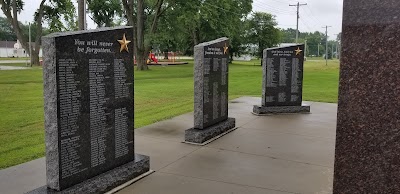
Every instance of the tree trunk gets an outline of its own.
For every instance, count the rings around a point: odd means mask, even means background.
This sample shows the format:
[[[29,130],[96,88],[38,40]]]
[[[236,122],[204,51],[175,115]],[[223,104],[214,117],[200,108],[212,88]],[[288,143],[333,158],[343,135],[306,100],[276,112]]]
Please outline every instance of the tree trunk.
[[[85,0],[78,0],[78,22],[79,30],[85,30],[86,23],[85,20],[86,15],[85,14]]]
[[[163,12],[162,7],[162,3],[163,5],[164,0],[157,0],[156,7],[156,12],[155,12],[151,28],[149,34],[152,35],[156,33],[158,25],[158,20],[160,16]],[[145,49],[144,52],[146,56],[151,50],[151,45],[149,44],[145,46]]]
[[[168,60],[168,50],[165,50],[164,53],[164,59]]]
[[[137,3],[137,70],[148,70],[147,62],[145,57],[147,53],[145,53],[144,36],[144,0],[138,0]]]
[[[35,46],[33,50],[32,48],[32,59],[31,64],[38,65],[40,65],[39,59],[39,55],[41,44],[41,39],[43,31],[42,24],[42,20],[44,13],[44,4],[45,0],[43,0],[39,8],[38,16],[36,19],[37,30],[36,33]]]
[[[32,50],[31,57],[32,55],[31,62],[31,67],[33,63],[35,65],[40,65],[39,56],[39,50]]]
[[[133,0],[123,0],[122,2],[124,7],[128,25],[133,27],[133,40],[134,52],[133,50],[134,57],[137,61],[137,49],[138,51],[137,42],[137,36],[136,23],[134,14],[133,9],[134,7]]]
[[[42,0],[39,7],[39,13],[37,17],[36,24],[38,25],[37,32],[36,44],[35,48],[32,48],[32,52],[37,52],[37,55],[30,53],[30,47],[28,41],[25,39],[21,29],[18,22],[18,14],[16,6],[16,0],[12,1],[11,7],[7,4],[6,4],[4,0],[0,0],[0,2],[1,8],[8,21],[12,26],[13,30],[15,33],[22,47],[26,52],[27,53],[32,56],[33,60],[32,59],[31,64],[38,65],[39,63],[39,55],[38,55],[40,48],[40,41],[42,34],[42,24],[41,24],[43,16],[44,2],[45,4],[46,0]]]
[[[192,33],[193,42],[195,46],[199,44],[199,41],[197,37],[198,37],[196,32],[196,28],[193,28]]]

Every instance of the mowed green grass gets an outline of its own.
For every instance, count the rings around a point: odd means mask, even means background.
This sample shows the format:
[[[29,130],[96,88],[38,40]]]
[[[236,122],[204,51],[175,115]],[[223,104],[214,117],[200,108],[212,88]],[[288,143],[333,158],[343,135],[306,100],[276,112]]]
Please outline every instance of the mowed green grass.
[[[30,67],[30,64],[28,63],[8,63],[6,64],[0,63],[0,66],[11,66],[20,67],[35,68],[41,68],[41,66],[33,65],[35,66]]]
[[[42,71],[39,67],[27,70],[0,71],[0,169],[32,160],[44,156],[44,124],[43,101],[43,88]],[[150,71],[139,72],[135,70],[135,127],[137,128],[185,113],[193,110],[193,61],[189,65],[161,67],[152,66]],[[325,66],[325,61],[309,61],[305,63],[304,84],[304,100],[327,102],[337,102],[339,64],[338,61],[330,61],[329,66]],[[229,98],[233,99],[242,96],[261,96],[262,69],[257,60],[249,62],[235,62],[230,65],[229,80]]]

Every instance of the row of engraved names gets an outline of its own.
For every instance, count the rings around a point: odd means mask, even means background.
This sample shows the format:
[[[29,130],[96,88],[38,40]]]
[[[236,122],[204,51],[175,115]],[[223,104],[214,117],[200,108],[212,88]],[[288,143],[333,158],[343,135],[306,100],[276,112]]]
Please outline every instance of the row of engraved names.
[[[291,68],[291,84],[292,88],[291,89],[292,93],[299,93],[301,84],[300,76],[298,76],[302,73],[300,67],[300,62],[298,58],[293,58],[292,61],[289,60],[285,58],[280,58],[280,62],[278,67],[274,63],[275,58],[267,58],[266,77],[266,87],[286,87],[289,74],[288,70]],[[277,80],[277,73],[279,70],[279,76]]]
[[[266,96],[266,102],[288,102],[286,101],[290,100],[290,102],[295,102],[299,100],[299,95],[295,95],[291,94],[292,95],[286,95],[288,94],[281,92],[283,93],[278,93],[278,96]]]

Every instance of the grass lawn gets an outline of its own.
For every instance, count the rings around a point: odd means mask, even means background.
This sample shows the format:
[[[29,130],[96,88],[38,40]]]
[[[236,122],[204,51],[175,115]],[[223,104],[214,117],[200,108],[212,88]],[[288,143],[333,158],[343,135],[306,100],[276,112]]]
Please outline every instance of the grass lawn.
[[[30,64],[28,63],[29,64],[25,63],[0,63],[0,66],[9,66],[24,67],[30,67]],[[41,68],[41,66],[40,66],[34,65],[36,66],[32,66],[32,68]]]
[[[0,60],[28,60],[31,58],[27,57],[0,57]]]
[[[37,68],[26,70],[0,71],[0,169],[32,160],[44,156],[44,134],[42,70]],[[193,110],[193,61],[189,65],[161,67],[151,67],[151,71],[141,72],[135,71],[135,124],[136,128],[188,112]],[[303,96],[305,100],[311,101],[332,102],[337,102],[339,61],[329,61],[329,65],[325,67],[325,61],[307,61],[305,65]],[[229,79],[229,98],[233,99],[242,96],[261,96],[261,85],[262,69],[257,60],[249,62],[235,62],[230,66]]]
[[[18,57],[20,58],[14,57],[0,57],[0,61],[3,60],[29,60],[29,58],[25,57]]]

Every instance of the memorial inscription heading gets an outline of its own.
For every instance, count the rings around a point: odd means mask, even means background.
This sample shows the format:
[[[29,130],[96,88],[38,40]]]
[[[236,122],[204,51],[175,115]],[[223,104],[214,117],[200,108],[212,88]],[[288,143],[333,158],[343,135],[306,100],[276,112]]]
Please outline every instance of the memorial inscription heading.
[[[48,174],[58,173],[58,176],[48,178],[48,187],[57,190],[62,190],[76,184],[134,160],[133,109],[134,105],[133,98],[133,44],[129,44],[133,34],[132,28],[123,28],[100,31],[88,33],[83,32],[57,35],[56,33],[45,38],[54,39],[55,55],[56,107],[57,107],[56,124],[57,138],[54,137],[54,129],[46,128],[46,143],[57,148],[53,150],[47,149],[47,155],[56,156],[58,157],[47,159],[56,161],[47,161]],[[50,100],[45,101],[45,113],[50,107]],[[56,121],[49,120],[46,115],[46,126]],[[44,77],[49,77],[49,73],[45,73]],[[49,180],[55,177],[58,180]]]
[[[262,106],[267,106],[271,107],[280,106],[302,106],[302,90],[303,76],[304,54],[304,45],[295,45],[293,46],[274,48],[264,50],[263,69],[263,73],[265,81],[263,81]]]
[[[195,79],[195,89],[199,91],[194,95],[199,95],[195,100],[195,104],[198,103],[195,107],[201,109],[201,111],[194,111],[200,113],[195,115],[195,129],[203,129],[228,119],[228,57],[229,42],[227,39],[224,41],[220,41],[213,44],[195,46],[204,48],[200,49],[204,52],[199,54],[204,56],[199,57],[202,61],[200,67],[200,69],[196,70],[196,74],[203,75],[200,79]]]

